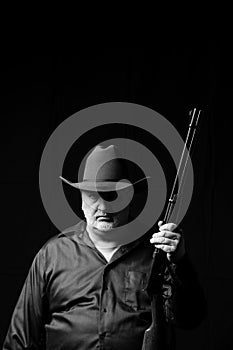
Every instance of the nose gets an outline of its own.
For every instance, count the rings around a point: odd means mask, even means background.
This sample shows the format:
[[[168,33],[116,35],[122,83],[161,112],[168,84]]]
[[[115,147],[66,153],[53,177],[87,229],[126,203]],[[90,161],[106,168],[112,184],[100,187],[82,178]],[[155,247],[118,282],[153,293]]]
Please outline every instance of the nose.
[[[109,202],[110,201],[107,201],[100,197],[98,200],[98,210],[104,212],[111,212],[111,206]]]

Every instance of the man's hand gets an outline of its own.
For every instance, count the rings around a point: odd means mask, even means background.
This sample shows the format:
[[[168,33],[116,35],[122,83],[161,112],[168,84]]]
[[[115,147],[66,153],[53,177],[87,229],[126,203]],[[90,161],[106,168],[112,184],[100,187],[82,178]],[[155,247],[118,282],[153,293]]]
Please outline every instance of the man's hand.
[[[177,225],[173,223],[162,224],[162,221],[159,221],[158,224],[159,228],[159,232],[154,233],[151,238],[150,241],[155,247],[160,249],[167,253],[167,257],[169,261],[173,262],[177,262],[179,260],[184,256],[185,252],[185,247],[184,240],[180,233],[173,231],[176,229]]]

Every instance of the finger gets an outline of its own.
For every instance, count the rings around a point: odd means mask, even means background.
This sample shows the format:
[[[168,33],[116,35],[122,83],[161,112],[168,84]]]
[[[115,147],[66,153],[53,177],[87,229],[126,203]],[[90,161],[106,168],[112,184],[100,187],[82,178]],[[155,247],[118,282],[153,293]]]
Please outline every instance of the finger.
[[[174,252],[176,249],[176,247],[162,244],[155,244],[155,247],[162,250],[167,253],[174,253]]]
[[[154,237],[150,239],[150,242],[154,244],[161,244],[173,246],[177,247],[177,246],[179,242],[178,240],[171,239],[163,237]]]
[[[164,230],[162,231],[160,231],[153,234],[152,237],[165,237],[173,239],[180,239],[181,235],[178,233],[170,231]]]
[[[177,226],[175,223],[169,223],[161,225],[159,227],[160,232],[162,230],[174,231]]]

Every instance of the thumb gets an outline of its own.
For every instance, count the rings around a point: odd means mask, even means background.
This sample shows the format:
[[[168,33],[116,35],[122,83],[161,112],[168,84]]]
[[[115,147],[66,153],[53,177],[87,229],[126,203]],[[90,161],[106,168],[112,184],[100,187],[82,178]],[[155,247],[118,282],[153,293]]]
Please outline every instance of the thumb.
[[[158,224],[159,228],[160,227],[163,225],[163,221],[159,221]]]

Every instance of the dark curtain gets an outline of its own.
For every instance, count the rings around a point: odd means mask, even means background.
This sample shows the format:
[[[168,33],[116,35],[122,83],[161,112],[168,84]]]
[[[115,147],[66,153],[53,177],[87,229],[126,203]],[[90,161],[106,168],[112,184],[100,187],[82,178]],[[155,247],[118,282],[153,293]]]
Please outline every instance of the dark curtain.
[[[208,316],[197,329],[192,331],[177,330],[177,349],[229,349],[233,347],[232,332],[232,297],[233,293],[232,264],[232,248],[233,244],[231,223],[232,203],[232,110],[231,106],[232,92],[232,76],[231,57],[226,47],[217,45],[213,39],[203,43],[174,43],[153,48],[147,47],[107,47],[100,49],[81,49],[72,55],[4,55],[1,60],[1,93],[2,97],[1,110],[1,177],[2,227],[0,265],[1,296],[0,343],[3,342],[13,310],[34,255],[46,241],[57,232],[44,210],[40,197],[38,178],[40,159],[47,140],[56,127],[64,120],[81,109],[104,102],[120,101],[140,104],[156,110],[169,120],[184,138],[187,130],[188,120],[188,111],[195,106],[204,110],[193,155],[193,161],[195,184],[192,202],[182,224],[185,234],[187,248],[197,272],[208,302]],[[67,194],[73,206],[80,201],[67,190]]]

